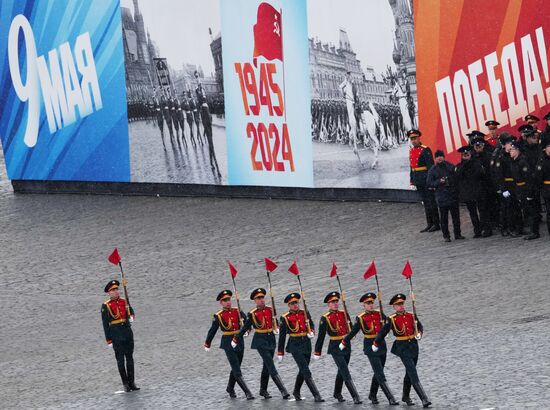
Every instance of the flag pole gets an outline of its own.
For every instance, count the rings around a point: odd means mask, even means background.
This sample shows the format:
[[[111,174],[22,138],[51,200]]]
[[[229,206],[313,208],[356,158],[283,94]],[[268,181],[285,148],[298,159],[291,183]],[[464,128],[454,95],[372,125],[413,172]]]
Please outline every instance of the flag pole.
[[[309,317],[306,302],[305,295],[303,291],[300,275],[296,275],[298,279],[300,291],[304,307],[305,321],[306,321],[307,333],[311,335],[312,331]]]
[[[379,286],[378,274],[376,272],[375,276],[377,289],[378,297],[380,311],[381,321],[384,314],[382,304],[380,287]]]
[[[121,283],[123,286],[124,293],[126,301],[127,314],[130,319],[131,315],[130,302],[127,287],[127,281],[123,270],[122,263],[120,260],[118,263],[120,269],[121,275]]]
[[[413,291],[412,278],[410,277],[408,278],[409,282],[410,295],[412,304],[414,319],[414,326],[415,338],[418,338],[418,323],[415,304],[415,296]]]
[[[239,297],[236,285],[235,279],[232,274],[231,276],[232,278],[233,287],[238,310],[239,319],[240,327],[241,328],[243,327],[244,323],[241,313],[242,312],[241,310]]]
[[[269,292],[271,299],[272,303],[273,315],[272,319],[273,323],[273,328],[275,331],[278,330],[277,317],[275,302],[272,290],[272,287],[269,270],[266,269],[267,276],[269,285]]]
[[[351,330],[351,327],[350,318],[346,304],[344,290],[343,292],[339,276],[336,272],[336,276],[338,283],[341,296],[342,302],[346,316],[346,323],[348,328],[348,332],[352,331]]]

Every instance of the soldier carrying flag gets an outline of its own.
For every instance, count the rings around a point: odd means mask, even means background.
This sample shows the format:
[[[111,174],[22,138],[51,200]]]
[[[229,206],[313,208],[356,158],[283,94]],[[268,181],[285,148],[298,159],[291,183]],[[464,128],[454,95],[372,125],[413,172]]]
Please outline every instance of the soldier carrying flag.
[[[237,270],[233,264],[228,261],[229,267],[233,282],[237,304],[237,308],[233,308],[231,304],[231,298],[233,294],[232,290],[222,290],[218,295],[216,299],[223,308],[214,314],[211,327],[208,332],[204,346],[205,351],[209,352],[212,341],[218,329],[222,329],[222,334],[220,348],[224,350],[231,368],[228,384],[226,390],[231,398],[236,398],[235,387],[236,382],[245,394],[247,400],[252,400],[254,397],[247,386],[242,376],[241,365],[244,354],[244,344],[241,336],[239,345],[233,348],[231,342],[234,336],[238,334],[242,326],[245,315],[241,310],[237,290],[236,292],[235,278],[237,274]]]
[[[121,258],[116,248],[108,258],[111,263],[120,267],[121,275],[121,281],[111,280],[105,287],[104,291],[109,294],[109,299],[104,302],[101,307],[101,315],[106,341],[114,350],[118,368],[125,392],[140,390],[135,383],[133,352],[134,350],[134,341],[133,334],[130,323],[134,321],[134,311],[130,304],[126,287],[127,283],[122,267]],[[126,298],[120,298],[119,288],[122,282]]]

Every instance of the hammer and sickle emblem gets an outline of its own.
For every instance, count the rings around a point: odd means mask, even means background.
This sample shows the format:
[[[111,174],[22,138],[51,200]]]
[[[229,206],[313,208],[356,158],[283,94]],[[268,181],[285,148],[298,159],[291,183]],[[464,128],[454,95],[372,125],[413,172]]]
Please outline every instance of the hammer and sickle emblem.
[[[280,35],[280,27],[278,22],[276,20],[274,23],[274,27],[273,32],[277,34],[279,37]]]

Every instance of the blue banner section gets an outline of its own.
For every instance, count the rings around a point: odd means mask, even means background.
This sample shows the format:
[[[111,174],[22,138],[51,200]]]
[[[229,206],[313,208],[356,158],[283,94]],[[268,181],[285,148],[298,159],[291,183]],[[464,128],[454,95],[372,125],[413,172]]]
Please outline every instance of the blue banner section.
[[[247,0],[221,0],[222,28],[223,72],[225,96],[229,185],[253,185],[313,187],[309,64],[309,55],[307,31],[307,9],[305,0],[275,0],[271,1]]]
[[[69,1],[2,0],[0,8],[0,92],[2,107],[0,114],[0,133],[9,178],[15,180],[130,181],[129,150],[124,61],[119,0]]]

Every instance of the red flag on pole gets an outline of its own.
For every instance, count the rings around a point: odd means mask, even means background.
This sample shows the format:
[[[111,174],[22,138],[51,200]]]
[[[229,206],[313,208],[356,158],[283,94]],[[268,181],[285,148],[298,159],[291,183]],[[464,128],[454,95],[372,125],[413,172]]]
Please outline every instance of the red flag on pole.
[[[371,277],[377,275],[377,272],[375,264],[373,260],[367,269],[364,273],[364,279],[366,280]]]
[[[277,59],[283,61],[282,30],[282,18],[281,13],[277,11],[274,7],[264,2],[259,5],[257,13],[257,21],[253,28],[254,36],[254,52],[253,57],[256,58],[263,55],[267,60],[272,60]]]
[[[409,279],[413,274],[413,273],[412,269],[408,260],[407,260],[406,264],[403,270],[402,275],[405,276],[406,279]]]
[[[288,270],[289,272],[295,274],[293,275],[298,275],[300,274],[296,261],[294,261],[291,266],[290,266]]]
[[[333,262],[332,268],[330,272],[330,277],[333,277],[337,275],[337,266]]]
[[[232,278],[234,278],[236,277],[238,272],[235,266],[228,260],[227,262],[229,266],[230,271]]]
[[[117,265],[121,262],[121,258],[120,256],[117,248],[115,248],[111,255],[108,258],[109,262],[115,265]]]
[[[274,262],[268,258],[265,258],[265,266],[267,271],[271,273],[272,272],[276,269],[277,269],[278,265]]]

